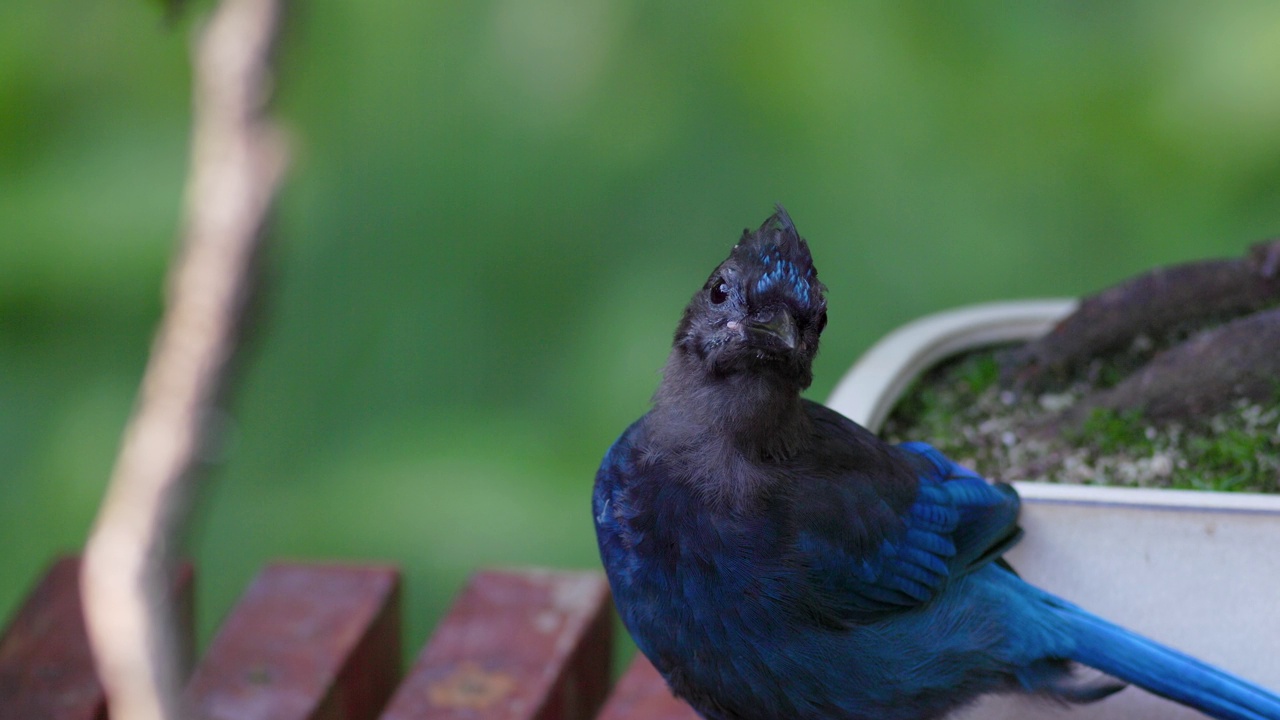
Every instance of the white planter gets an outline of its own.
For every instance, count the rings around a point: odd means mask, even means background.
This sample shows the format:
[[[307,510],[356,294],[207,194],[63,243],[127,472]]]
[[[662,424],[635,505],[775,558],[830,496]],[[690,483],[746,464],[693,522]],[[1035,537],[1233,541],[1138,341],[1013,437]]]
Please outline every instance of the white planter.
[[[1280,496],[1014,482],[1024,501],[1021,519],[1026,537],[1006,556],[1024,578],[1099,615],[1280,692]],[[1076,307],[1074,299],[983,304],[928,316],[890,333],[861,357],[841,381],[828,401],[829,406],[877,432],[895,403],[916,377],[950,356],[991,344],[1035,338]],[[968,720],[1032,720],[1038,718],[1133,720],[1183,720],[1203,716],[1132,687],[1096,704],[1065,709],[1047,703],[1011,696],[988,699],[956,716]]]

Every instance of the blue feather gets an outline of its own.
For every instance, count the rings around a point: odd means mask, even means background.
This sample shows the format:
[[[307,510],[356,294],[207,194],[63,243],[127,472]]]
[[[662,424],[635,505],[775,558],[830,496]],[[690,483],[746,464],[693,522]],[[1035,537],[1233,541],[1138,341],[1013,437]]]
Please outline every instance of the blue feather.
[[[1280,717],[1280,698],[1258,687],[1196,659],[1096,617],[1072,605],[1058,601],[1057,614],[1075,643],[1070,658],[1169,699],[1201,710],[1215,717],[1237,720],[1275,720]]]

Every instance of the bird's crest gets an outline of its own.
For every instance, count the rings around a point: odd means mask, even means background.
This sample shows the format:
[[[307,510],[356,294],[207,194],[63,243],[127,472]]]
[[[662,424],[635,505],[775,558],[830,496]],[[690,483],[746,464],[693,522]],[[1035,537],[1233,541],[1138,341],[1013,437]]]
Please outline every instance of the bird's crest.
[[[823,288],[818,281],[811,254],[805,240],[801,238],[786,210],[778,204],[775,214],[770,217],[754,232],[744,228],[742,237],[732,254],[743,268],[754,271],[749,288],[758,298],[779,289],[807,307],[814,300],[821,301]]]

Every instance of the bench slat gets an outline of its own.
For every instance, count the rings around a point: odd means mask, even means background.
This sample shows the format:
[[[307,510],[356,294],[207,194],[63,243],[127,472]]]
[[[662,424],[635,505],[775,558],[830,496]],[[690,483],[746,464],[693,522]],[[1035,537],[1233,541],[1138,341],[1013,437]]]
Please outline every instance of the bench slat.
[[[56,560],[28,596],[0,638],[0,720],[106,720],[107,714],[105,694],[97,676],[86,630],[80,593],[80,557],[64,556]],[[180,565],[175,582],[176,601],[182,639],[188,651],[193,645],[193,571],[189,564]]]
[[[456,600],[385,713],[382,720],[446,720],[464,717],[468,720],[590,720],[604,701],[610,677],[612,617],[607,584],[599,573],[523,570],[480,572],[474,575]]]
[[[699,717],[687,703],[673,696],[666,683],[649,661],[643,654],[637,653],[634,660],[611,694],[598,720],[699,720]]]
[[[390,696],[400,675],[400,641],[399,572],[392,567],[307,564],[272,564],[260,572],[220,629],[187,688],[187,697],[197,717],[207,720],[373,720]]]

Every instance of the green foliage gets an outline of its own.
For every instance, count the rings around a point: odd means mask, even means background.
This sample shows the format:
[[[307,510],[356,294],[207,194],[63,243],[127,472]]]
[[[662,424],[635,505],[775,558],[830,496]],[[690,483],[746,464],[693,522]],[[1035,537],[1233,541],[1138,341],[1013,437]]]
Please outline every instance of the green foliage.
[[[406,566],[410,643],[421,640],[464,574],[480,564],[595,565],[587,496],[597,460],[617,434],[646,407],[682,305],[738,235],[783,201],[812,244],[831,305],[813,396],[822,398],[858,354],[884,332],[924,313],[969,301],[1085,293],[1157,264],[1240,252],[1248,242],[1274,234],[1280,211],[1280,84],[1275,82],[1280,6],[1266,0],[1221,5],[1130,0],[1104,4],[735,3],[731,4],[495,0],[463,3],[318,0],[293,6],[281,51],[276,107],[289,127],[295,158],[266,272],[270,286],[246,355],[221,454],[192,532],[205,633],[266,557],[384,557]],[[193,3],[170,29],[156,3],[56,3],[10,0],[0,3],[0,444],[0,615],[13,604],[53,551],[81,544],[106,479],[146,356],[180,210],[189,120],[188,38],[206,3]]]
[[[1186,440],[1188,471],[1184,479],[1188,486],[1197,489],[1228,491],[1241,490],[1280,492],[1280,472],[1274,459],[1280,449],[1275,437],[1265,433],[1247,432],[1239,428],[1227,428],[1223,431],[1210,434],[1189,436]]]
[[[1140,410],[1132,410],[1118,411],[1106,408],[1095,408],[1079,429],[1069,430],[1073,442],[1079,445],[1090,444],[1102,453],[1112,453],[1127,450],[1137,453],[1149,452],[1154,448],[1148,433],[1150,425],[1144,419]]]
[[[901,423],[912,425],[915,438],[926,438],[945,453],[967,452],[966,439],[962,431],[966,423],[974,419],[971,415],[979,397],[992,392],[999,377],[999,366],[993,352],[967,354],[938,368],[912,384],[904,394],[894,414]]]
[[[996,357],[993,353],[974,354],[962,360],[958,367],[959,383],[964,392],[973,395],[980,395],[995,385],[999,379],[1000,369]]]

